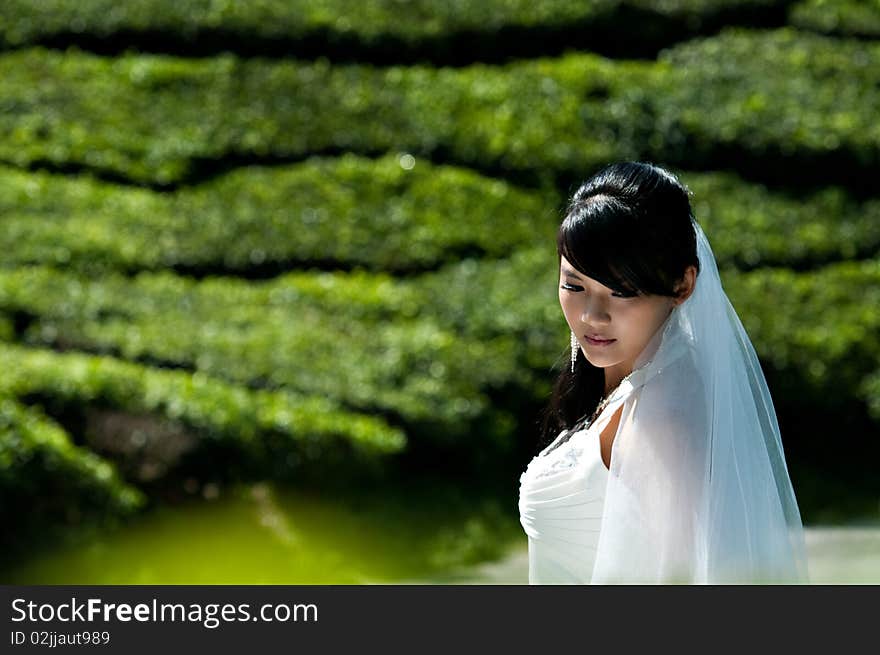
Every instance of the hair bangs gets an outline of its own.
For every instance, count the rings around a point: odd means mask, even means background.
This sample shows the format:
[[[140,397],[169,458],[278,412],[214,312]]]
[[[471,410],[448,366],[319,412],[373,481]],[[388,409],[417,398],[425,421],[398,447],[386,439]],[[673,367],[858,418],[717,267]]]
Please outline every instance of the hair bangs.
[[[565,258],[576,270],[615,291],[631,294],[643,294],[641,281],[637,268],[637,260],[629,261],[638,255],[620,247],[627,241],[624,235],[620,234],[620,220],[608,220],[594,214],[601,212],[570,211],[560,226],[557,235],[557,253]]]

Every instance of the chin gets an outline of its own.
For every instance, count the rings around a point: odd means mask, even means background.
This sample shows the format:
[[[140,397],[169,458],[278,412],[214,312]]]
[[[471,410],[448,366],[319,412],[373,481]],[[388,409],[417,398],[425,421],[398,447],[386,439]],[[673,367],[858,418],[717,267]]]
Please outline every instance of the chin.
[[[614,365],[619,362],[608,357],[604,357],[600,356],[591,355],[586,357],[587,361],[588,361],[593,365],[597,367],[606,368]]]

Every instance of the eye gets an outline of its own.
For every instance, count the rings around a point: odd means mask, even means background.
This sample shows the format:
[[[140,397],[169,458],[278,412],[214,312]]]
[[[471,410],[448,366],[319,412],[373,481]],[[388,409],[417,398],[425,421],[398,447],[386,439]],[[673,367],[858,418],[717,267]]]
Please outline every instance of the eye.
[[[612,295],[613,297],[624,298],[629,298],[634,297],[638,294],[633,293],[621,292],[613,292]],[[579,286],[571,285],[563,283],[561,287],[562,289],[575,292],[583,290],[583,288]]]

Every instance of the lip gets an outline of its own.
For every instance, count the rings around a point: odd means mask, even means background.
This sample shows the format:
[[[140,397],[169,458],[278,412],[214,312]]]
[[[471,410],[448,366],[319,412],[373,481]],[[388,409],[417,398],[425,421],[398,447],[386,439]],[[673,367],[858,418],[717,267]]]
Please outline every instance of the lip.
[[[594,339],[589,336],[585,335],[584,337],[590,345],[595,345],[599,346],[608,345],[616,341],[616,339]]]

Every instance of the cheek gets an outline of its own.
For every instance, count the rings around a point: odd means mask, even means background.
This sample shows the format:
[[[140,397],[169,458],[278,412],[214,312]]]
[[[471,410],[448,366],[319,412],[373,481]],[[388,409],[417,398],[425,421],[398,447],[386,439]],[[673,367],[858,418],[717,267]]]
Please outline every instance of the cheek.
[[[570,320],[572,319],[574,310],[573,304],[569,298],[564,293],[560,293],[559,298],[560,306],[566,318]]]
[[[641,307],[627,313],[624,320],[620,322],[624,326],[624,331],[628,334],[629,338],[635,341],[647,340],[653,332],[653,328],[656,324],[656,315],[652,309]]]

